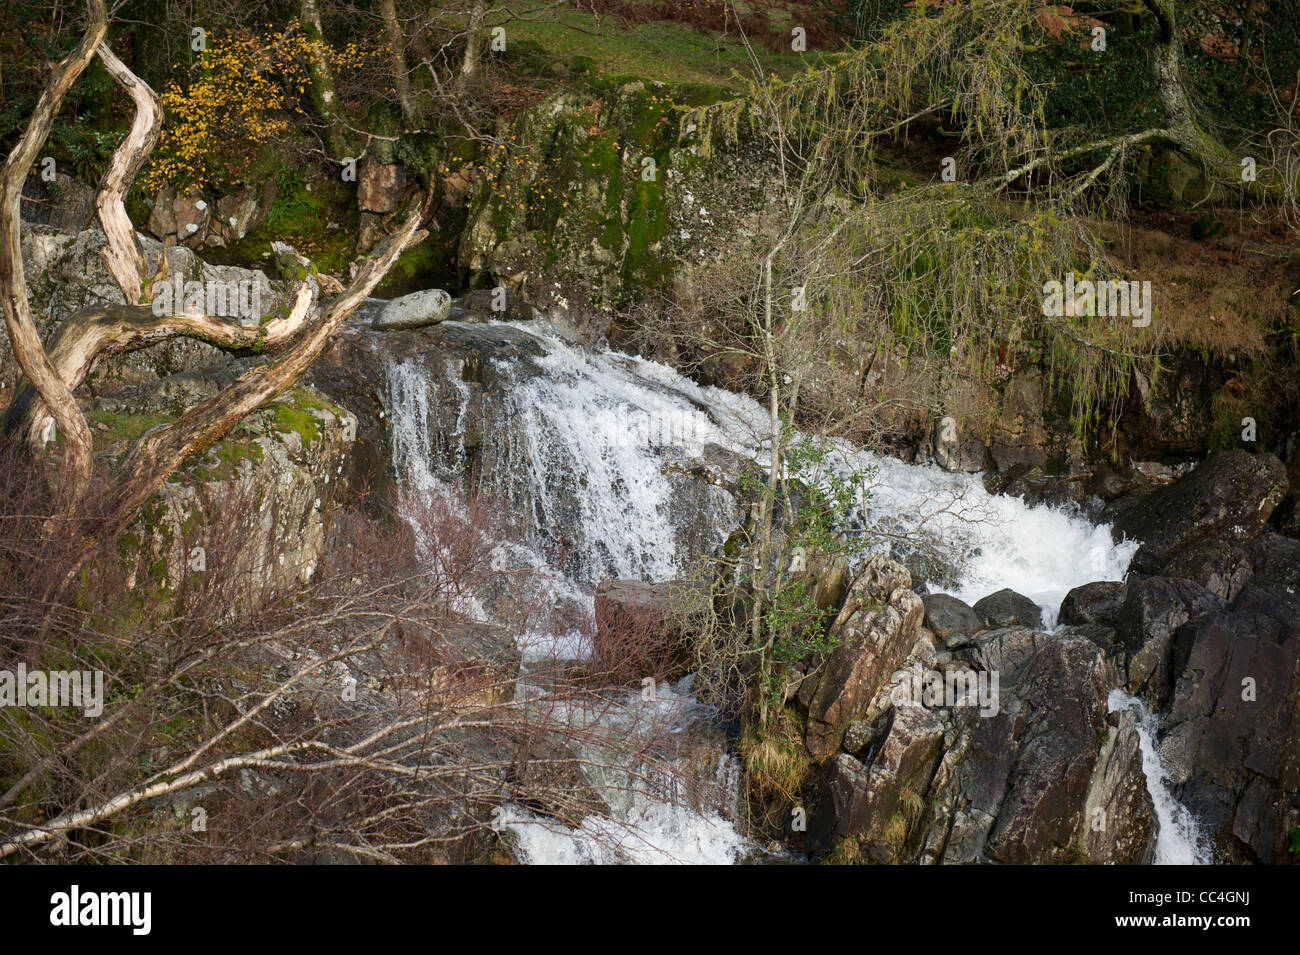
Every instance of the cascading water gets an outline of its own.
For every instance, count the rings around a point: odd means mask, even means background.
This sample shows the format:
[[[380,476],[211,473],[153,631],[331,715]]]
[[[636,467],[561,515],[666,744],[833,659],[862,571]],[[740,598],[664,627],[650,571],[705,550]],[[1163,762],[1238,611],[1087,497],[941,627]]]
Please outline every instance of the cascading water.
[[[687,474],[691,462],[765,458],[761,436],[766,414],[752,399],[694,383],[661,364],[607,350],[582,349],[514,324],[465,325],[464,334],[527,343],[529,351],[489,358],[494,376],[505,382],[490,413],[483,402],[473,408],[460,373],[432,356],[388,362],[387,396],[395,472],[408,493],[455,495],[466,477],[464,436],[470,425],[482,435],[475,466],[479,488],[505,509],[527,546],[501,544],[500,562],[543,569],[556,600],[590,603],[591,586],[608,576],[661,580],[680,575],[691,561],[719,544],[736,522],[737,506],[723,490]],[[1079,515],[987,494],[977,476],[952,474],[931,466],[915,466],[839,445],[842,467],[876,470],[865,519],[887,546],[890,538],[929,541],[944,552],[949,575],[942,586],[968,602],[1007,586],[1041,603],[1050,626],[1061,598],[1070,588],[1090,581],[1122,578],[1137,543],[1112,544],[1108,527],[1096,527]],[[635,786],[607,787],[615,819],[591,817],[574,829],[523,812],[511,823],[521,855],[532,862],[634,861],[734,862],[747,850],[725,807],[690,808]],[[661,689],[657,703],[632,696],[601,732],[630,737],[667,719],[673,732],[689,733],[701,715],[686,683]],[[518,635],[526,660],[556,654],[577,658],[590,650],[585,634],[528,632]],[[714,781],[735,793],[738,770],[733,756],[719,752]],[[448,334],[458,333],[457,323],[445,323]]]
[[[1158,865],[1203,865],[1211,863],[1210,852],[1205,845],[1199,826],[1189,810],[1175,799],[1168,786],[1168,775],[1156,747],[1158,724],[1155,715],[1149,712],[1142,700],[1118,689],[1113,689],[1108,698],[1109,712],[1134,711],[1144,774],[1157,821],[1157,838],[1153,862]]]

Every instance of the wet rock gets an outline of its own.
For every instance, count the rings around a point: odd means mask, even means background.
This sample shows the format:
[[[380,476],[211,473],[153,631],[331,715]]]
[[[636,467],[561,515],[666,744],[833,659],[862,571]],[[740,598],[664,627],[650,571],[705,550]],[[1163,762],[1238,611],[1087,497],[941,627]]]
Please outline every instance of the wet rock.
[[[1287,490],[1287,477],[1282,463],[1271,454],[1252,454],[1238,449],[1217,454],[1171,484],[1117,508],[1113,527],[1115,534],[1144,542],[1133,559],[1132,569],[1145,573],[1156,573],[1175,549],[1209,538],[1238,542],[1249,541],[1263,532],[1269,518]]]
[[[1098,581],[1076,587],[1067,593],[1060,606],[1058,620],[1061,624],[1113,624],[1118,614],[1124,593],[1124,583],[1116,581]]]
[[[372,329],[386,331],[414,329],[442,322],[447,319],[451,308],[451,297],[442,289],[430,289],[405,295],[387,302],[372,322]]]
[[[531,321],[540,317],[541,313],[513,289],[506,286],[496,288],[473,290],[464,297],[461,306],[468,320],[486,321],[493,320],[518,321]]]
[[[573,747],[558,734],[541,735],[530,733],[496,742],[494,758],[507,763],[504,785],[526,809],[557,820],[569,827],[578,827],[586,817],[594,815],[610,816],[610,808],[598,791],[588,780],[583,770],[583,762],[576,754]]]
[[[925,610],[924,624],[935,636],[945,640],[950,636],[956,634],[973,635],[984,629],[983,621],[980,615],[968,605],[959,599],[947,594],[927,594],[922,598]]]
[[[1093,474],[1086,487],[1088,491],[1107,503],[1139,490],[1146,482],[1143,476],[1134,471],[1127,469],[1121,471],[1102,464],[1094,469]]]
[[[892,864],[905,854],[907,837],[924,811],[923,795],[943,750],[945,728],[938,716],[917,705],[894,707],[882,742],[867,764],[847,753],[839,753],[829,762],[821,791],[821,804],[814,816],[808,840],[814,851],[828,850],[847,837],[855,840],[866,861]]]
[[[1178,549],[1164,562],[1162,575],[1192,580],[1229,602],[1234,601],[1254,575],[1251,559],[1243,547],[1219,540],[1204,540]]]
[[[973,611],[980,616],[987,628],[1009,627],[1013,626],[1038,627],[1042,625],[1042,609],[1030,599],[1008,588],[996,592],[983,598],[975,603]]]
[[[1244,549],[1251,561],[1253,583],[1258,585],[1279,584],[1300,588],[1300,540],[1268,532],[1245,545]]]
[[[1193,581],[1174,578],[1132,576],[1115,623],[1119,641],[1128,657],[1126,687],[1130,693],[1147,697],[1160,707],[1167,698],[1171,688],[1171,649],[1174,632],[1190,620],[1225,607],[1224,600]]]
[[[923,826],[919,860],[934,863],[998,862],[1024,864],[1085,859],[1086,812],[1101,749],[1100,739],[1107,727],[1107,697],[1115,675],[1099,647],[1079,635],[1048,636],[1013,630],[979,638],[987,664],[1000,664],[999,705],[996,714],[983,716],[973,707],[954,708],[950,741],[925,798],[929,807]]]
[[[1087,860],[1093,863],[1135,865],[1147,862],[1152,852],[1157,825],[1143,767],[1135,712],[1125,711],[1111,716],[1117,724],[1103,730],[1103,741],[1084,806],[1085,827],[1083,847]]]
[[[1043,423],[1043,384],[1041,371],[1034,369],[1016,374],[1004,390],[1001,414],[997,420],[991,446],[991,455],[998,471],[1006,471],[1017,466],[1045,468],[1048,462],[1048,435]]]
[[[1206,614],[1177,631],[1173,655],[1177,681],[1160,748],[1177,796],[1212,834],[1216,849],[1226,861],[1272,863],[1289,862],[1289,834],[1300,821],[1300,613],[1300,595],[1294,587],[1275,585],[1247,587],[1233,608]]]
[[[956,422],[951,419],[943,419],[936,423],[928,442],[924,442],[918,450],[918,464],[931,459],[946,471],[973,473],[985,471],[989,463],[989,450],[972,428],[957,428]]]

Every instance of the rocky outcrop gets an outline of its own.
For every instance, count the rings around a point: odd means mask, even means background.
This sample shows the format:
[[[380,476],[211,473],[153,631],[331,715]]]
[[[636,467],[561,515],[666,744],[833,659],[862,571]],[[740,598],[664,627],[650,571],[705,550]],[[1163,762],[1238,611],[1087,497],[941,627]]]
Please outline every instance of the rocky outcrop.
[[[147,225],[149,232],[166,246],[182,245],[192,249],[209,248],[229,248],[265,224],[278,192],[276,178],[269,178],[260,184],[244,186],[234,192],[212,199],[193,187],[181,191],[172,186],[164,186],[155,194]]]
[[[919,705],[894,706],[886,715],[880,743],[867,763],[847,752],[837,753],[829,763],[821,789],[822,804],[815,814],[811,838],[815,845],[834,846],[852,838],[866,861],[885,864],[900,861],[910,824],[922,813],[922,800],[943,751],[946,727],[940,717]]]
[[[1223,609],[1225,602],[1221,598],[1192,581],[1172,578],[1133,576],[1129,581],[1115,625],[1120,643],[1127,656],[1127,690],[1150,699],[1159,707],[1167,700],[1172,684],[1172,643],[1175,632],[1184,624],[1210,612]]]
[[[740,237],[756,235],[770,200],[764,187],[771,165],[768,139],[744,104],[698,105],[694,96],[660,83],[633,81],[600,90],[597,97],[562,91],[521,114],[500,133],[506,148],[492,154],[475,185],[468,223],[461,237],[459,260],[473,275],[475,284],[505,285],[524,293],[564,328],[593,341],[604,336],[618,308],[636,300],[640,288],[663,288],[682,260],[707,261],[721,254]]]
[[[75,310],[95,304],[124,304],[125,299],[100,255],[106,244],[104,233],[93,229],[74,234],[25,227],[21,235],[24,265],[35,321],[43,337]],[[104,395],[124,386],[153,381],[178,373],[225,365],[229,359],[217,348],[188,338],[178,338],[126,354],[106,357],[97,366],[86,383],[92,392]],[[147,236],[139,235],[147,275],[202,284],[204,289],[220,284],[225,289],[248,288],[248,301],[253,300],[253,288],[264,314],[272,312],[283,289],[282,283],[270,281],[262,271],[207,264],[187,247],[166,247]],[[19,373],[5,336],[0,336],[0,404],[4,403]],[[231,314],[230,321],[241,321],[239,316]]]
[[[920,597],[911,590],[911,576],[899,563],[873,557],[851,585],[846,602],[830,630],[840,643],[825,661],[819,678],[805,680],[799,691],[808,708],[804,743],[815,761],[827,760],[839,748],[850,722],[872,715],[868,708],[878,691],[910,651],[917,638],[925,610]]]
[[[1172,484],[1123,503],[1116,510],[1113,528],[1116,534],[1144,542],[1133,560],[1133,570],[1156,574],[1177,549],[1208,539],[1236,542],[1248,541],[1260,535],[1287,490],[1287,474],[1280,460],[1270,454],[1253,454],[1235,449],[1215,455]]]
[[[854,722],[842,750],[827,762],[819,778],[819,802],[808,831],[813,853],[872,862],[972,863],[1141,862],[1149,855],[1154,823],[1132,716],[1108,713],[1108,694],[1117,674],[1100,647],[1082,635],[1067,632],[1050,635],[1022,627],[982,634],[956,653],[930,648],[924,632],[906,666],[875,702],[884,707],[872,723]],[[919,684],[924,674],[926,690],[918,697],[906,687]]]
[[[319,564],[332,514],[346,499],[346,484],[341,480],[355,438],[356,422],[350,414],[308,389],[299,388],[246,418],[237,432],[187,462],[175,480],[165,483],[144,510],[132,540],[138,544],[135,577],[151,580],[165,591],[175,592],[187,577],[208,572],[209,565],[221,561],[235,564],[224,577],[233,588],[232,598],[256,602],[265,589],[294,588],[310,580]],[[89,416],[96,431],[156,416],[160,422],[180,413],[175,401],[186,405],[209,389],[192,382],[180,391],[159,385],[150,395],[137,388],[128,395],[99,400]],[[133,435],[103,451],[108,456],[120,455]]]
[[[1044,423],[1044,391],[1042,374],[1037,368],[1015,375],[1007,385],[1003,394],[1001,412],[995,423],[994,435],[991,444],[991,455],[999,471],[1006,471],[1018,465],[1043,468],[1048,462],[1048,435]]]
[[[384,163],[367,156],[360,164],[357,185],[357,203],[360,211],[384,215],[391,213],[398,208],[407,188],[407,178],[405,166],[400,163]]]
[[[1237,862],[1282,863],[1290,857],[1289,842],[1300,818],[1300,598],[1294,585],[1248,586],[1233,607],[1205,615],[1177,631],[1173,655],[1177,680],[1160,747],[1177,794],[1211,835],[1222,858]]]
[[[1099,738],[1107,729],[1107,698],[1114,675],[1098,646],[1081,637],[1040,638],[1025,630],[983,640],[1001,642],[996,659],[1002,663],[998,714],[983,717],[975,708],[958,708],[954,714],[954,738],[939,767],[928,795],[932,809],[926,819],[922,861],[948,863],[986,861],[1021,863],[1071,861],[1087,829],[1086,808],[1100,758]],[[1135,861],[1100,858],[1092,861]]]

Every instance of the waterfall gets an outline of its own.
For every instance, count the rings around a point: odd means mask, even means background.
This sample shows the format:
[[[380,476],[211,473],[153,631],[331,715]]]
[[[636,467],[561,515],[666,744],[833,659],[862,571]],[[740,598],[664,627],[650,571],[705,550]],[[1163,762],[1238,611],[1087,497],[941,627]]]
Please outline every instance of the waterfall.
[[[508,367],[500,369],[511,385],[500,420],[508,424],[486,484],[522,522],[523,536],[538,546],[497,540],[492,564],[499,569],[527,567],[531,573],[515,585],[541,588],[552,602],[592,608],[591,584],[610,575],[664,580],[681,572],[689,558],[682,553],[673,506],[703,505],[703,533],[710,546],[720,540],[735,515],[717,489],[688,501],[665,473],[673,440],[696,434],[701,442],[717,436],[705,413],[680,391],[638,377],[635,365],[618,370],[622,360],[610,354],[586,361],[558,341],[538,364],[546,375],[531,378]],[[750,845],[737,829],[740,768],[737,758],[718,745],[711,764],[689,776],[707,796],[690,800],[652,785],[627,740],[689,739],[712,714],[691,696],[689,676],[674,686],[662,683],[650,699],[618,691],[596,723],[584,707],[549,706],[547,715],[567,725],[585,778],[600,792],[612,815],[590,815],[573,828],[514,805],[498,823],[512,834],[516,855],[535,865],[613,862],[731,864],[749,855]],[[455,504],[457,472],[463,469],[468,390],[451,369],[431,358],[387,361],[385,400],[394,469],[407,502],[413,493]],[[550,659],[583,658],[590,652],[590,634],[531,629],[517,635],[525,666]],[[557,536],[547,522],[550,515],[563,515],[570,557],[559,556],[571,576],[557,572],[542,551]],[[437,379],[453,382],[454,422],[437,405]],[[423,538],[410,514],[421,559],[434,563],[436,542]],[[491,612],[474,599],[463,599],[458,609],[476,619],[490,620]],[[524,676],[517,693],[522,699],[547,695]],[[438,421],[451,426],[450,441],[434,432]],[[672,764],[686,771],[686,757],[669,755]]]
[[[1158,725],[1156,717],[1149,712],[1143,701],[1118,689],[1113,689],[1108,697],[1108,711],[1113,712],[1131,710],[1135,713],[1144,776],[1157,819],[1157,836],[1154,863],[1158,865],[1203,865],[1212,863],[1210,850],[1205,845],[1199,826],[1189,810],[1175,799],[1168,786],[1168,775],[1156,747]]]
[[[764,461],[765,411],[751,398],[694,383],[665,365],[605,349],[578,348],[542,332],[500,322],[465,326],[448,322],[439,333],[471,340],[490,371],[474,404],[459,364],[432,352],[387,362],[386,403],[395,472],[404,491],[455,501],[471,482],[509,520],[518,542],[498,544],[497,566],[535,568],[554,602],[591,607],[592,586],[608,577],[673,578],[722,541],[737,522],[739,507],[724,490],[689,473],[693,464],[724,467],[738,458]],[[1108,527],[1096,527],[1079,514],[988,494],[978,477],[907,464],[840,443],[839,466],[876,475],[859,515],[884,549],[903,539],[941,552],[944,572],[930,581],[969,602],[1008,586],[1039,602],[1050,625],[1067,590],[1089,581],[1122,578],[1137,543],[1112,544]],[[736,862],[751,851],[735,826],[739,770],[735,757],[719,749],[710,782],[727,797],[690,806],[629,781],[636,767],[615,767],[621,782],[583,768],[607,799],[614,818],[593,816],[570,828],[518,808],[508,823],[519,855],[530,862],[631,861]],[[632,738],[651,729],[689,736],[707,715],[690,695],[689,680],[661,690],[653,702],[632,695],[596,731],[595,754],[600,755],[599,736]],[[516,635],[526,662],[553,656],[580,658],[590,652],[589,633],[535,629]],[[492,610],[479,604],[465,610],[486,620]],[[475,434],[473,454],[464,446]]]

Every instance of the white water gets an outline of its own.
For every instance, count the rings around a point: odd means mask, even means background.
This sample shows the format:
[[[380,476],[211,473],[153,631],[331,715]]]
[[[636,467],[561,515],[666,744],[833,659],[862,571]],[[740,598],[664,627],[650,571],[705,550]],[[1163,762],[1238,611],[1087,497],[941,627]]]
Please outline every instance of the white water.
[[[681,459],[697,459],[710,445],[763,461],[763,410],[747,397],[697,385],[664,365],[610,351],[579,349],[544,335],[536,335],[544,354],[534,362],[544,373],[511,378],[508,434],[493,435],[510,479],[494,489],[529,546],[499,543],[494,559],[499,567],[538,567],[551,602],[590,605],[590,585],[613,576],[660,580],[679,575],[695,554],[683,549],[677,522],[688,507],[703,511],[705,532],[699,544],[702,551],[723,541],[735,513],[724,493],[711,488],[704,498],[684,499],[667,472]],[[1089,581],[1121,578],[1137,544],[1112,545],[1109,529],[1062,510],[989,495],[977,476],[951,474],[931,466],[914,466],[841,445],[839,466],[850,470],[877,469],[866,512],[873,536],[928,541],[950,567],[949,578],[932,584],[970,602],[1006,586],[1039,602],[1049,627],[1067,590]],[[726,805],[697,810],[633,784],[617,786],[592,778],[604,791],[616,818],[590,817],[574,830],[523,812],[511,824],[521,856],[534,863],[629,860],[734,863],[747,849]],[[387,397],[395,468],[405,489],[449,499],[463,457],[456,449],[438,448],[430,431],[430,376],[439,372],[409,359],[389,365]],[[652,727],[686,734],[699,715],[685,687],[648,702],[633,698],[601,731],[632,736]],[[587,655],[590,638],[579,630],[530,630],[517,636],[526,660]],[[734,758],[720,753],[712,781],[734,794],[737,772]],[[461,400],[455,438],[463,434],[469,389],[453,374]],[[486,620],[484,607],[469,599],[462,611]],[[513,371],[503,359],[494,359],[503,375]],[[553,569],[562,558],[567,576]],[[636,767],[623,767],[630,780]]]
[[[1157,837],[1154,860],[1155,865],[1206,865],[1212,862],[1211,855],[1196,820],[1187,808],[1175,799],[1168,786],[1168,776],[1156,747],[1158,725],[1156,717],[1149,712],[1141,700],[1115,688],[1108,697],[1108,711],[1113,712],[1131,710],[1135,713],[1144,775],[1157,819]]]
[[[613,816],[589,815],[574,829],[515,807],[502,822],[514,835],[516,850],[523,861],[534,864],[729,864],[741,860],[751,849],[736,827],[740,767],[734,755],[718,751],[704,775],[710,784],[700,805],[687,802],[674,776],[661,791],[643,777],[644,766],[630,766],[623,754],[629,740],[660,734],[686,734],[696,720],[707,715],[689,693],[689,676],[673,687],[661,682],[652,701],[629,693],[618,708],[602,714],[598,728],[574,712],[567,720],[610,741],[608,747],[586,742],[580,747],[588,780],[597,785]],[[679,769],[684,768],[680,758],[671,762]]]

